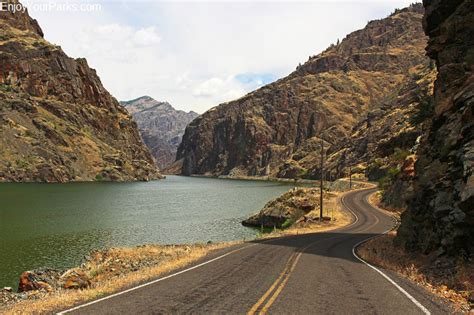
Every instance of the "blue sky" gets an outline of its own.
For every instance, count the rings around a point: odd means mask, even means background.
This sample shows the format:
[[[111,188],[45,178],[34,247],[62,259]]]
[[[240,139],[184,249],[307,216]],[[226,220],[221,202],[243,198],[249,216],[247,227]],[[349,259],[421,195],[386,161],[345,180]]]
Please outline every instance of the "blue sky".
[[[67,0],[56,0],[51,8],[39,10],[38,4],[51,4],[53,0],[30,0],[24,2],[30,9],[30,14],[38,20],[44,31],[46,39],[62,47],[71,57],[86,57],[90,66],[96,69],[106,88],[119,100],[128,100],[144,95],[149,95],[159,100],[170,102],[177,108],[201,113],[220,103],[240,97],[261,86],[289,74],[298,64],[306,61],[310,55],[315,55],[347,34],[363,27],[370,20],[386,17],[396,8],[401,8],[410,4],[413,0],[306,1],[302,2],[284,1],[148,1],[93,0],[87,1],[69,0],[69,3],[100,5],[100,10],[84,10],[58,9],[57,5]]]

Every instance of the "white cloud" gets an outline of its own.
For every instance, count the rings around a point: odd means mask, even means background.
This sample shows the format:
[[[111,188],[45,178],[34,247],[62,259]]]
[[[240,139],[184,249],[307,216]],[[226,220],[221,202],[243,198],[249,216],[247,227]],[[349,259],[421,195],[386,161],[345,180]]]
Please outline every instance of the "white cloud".
[[[161,40],[161,38],[158,34],[155,28],[156,27],[147,27],[149,28],[144,28],[140,29],[133,34],[133,40],[137,45],[146,46],[152,46],[158,44]]]
[[[142,67],[143,58],[154,56],[160,49],[159,44],[162,39],[154,27],[135,29],[131,26],[115,24],[102,25],[94,27],[90,27],[80,30],[75,40],[74,50],[76,55],[91,56],[92,60],[101,60],[105,65],[119,66],[115,63],[122,62],[139,62],[135,66]]]
[[[234,77],[230,76],[224,79],[215,77],[205,81],[197,84],[193,91],[193,95],[197,97],[214,97],[218,95],[222,95],[227,99],[231,99],[236,98],[243,95],[246,91],[242,88],[238,82],[234,80]]]
[[[106,88],[120,100],[130,99],[143,95],[149,95],[159,100],[167,100],[177,108],[202,112],[222,102],[237,98],[274,78],[282,77],[292,71],[299,62],[303,63],[310,56],[318,53],[347,34],[365,26],[369,20],[385,17],[396,8],[408,5],[413,0],[373,1],[362,0],[358,1],[275,2],[156,2],[147,1],[104,1],[100,12],[30,12],[43,26],[47,39],[62,46],[67,53],[74,57],[86,57],[92,67],[96,68]]]

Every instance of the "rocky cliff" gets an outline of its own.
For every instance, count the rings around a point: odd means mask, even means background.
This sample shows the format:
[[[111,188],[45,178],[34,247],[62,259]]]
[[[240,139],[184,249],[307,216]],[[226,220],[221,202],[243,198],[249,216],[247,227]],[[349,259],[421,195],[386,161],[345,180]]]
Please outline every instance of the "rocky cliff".
[[[150,150],[156,161],[157,166],[161,169],[163,169],[175,161],[177,149],[182,139],[186,126],[199,115],[194,112],[186,112],[174,109],[168,102],[159,102],[148,96],[144,96],[133,100],[120,103],[129,111],[138,126],[141,137]]]
[[[423,135],[418,152],[418,160],[415,166],[414,197],[409,203],[408,209],[402,216],[402,222],[398,232],[397,240],[410,250],[462,256],[472,255],[474,248],[474,77],[474,2],[470,0],[424,0],[426,11],[424,19],[424,29],[429,38],[427,53],[436,63],[438,74],[434,89],[434,111],[428,131]]]
[[[423,7],[418,4],[395,12],[387,18],[370,22],[364,29],[351,33],[339,43],[330,47],[319,55],[312,57],[288,76],[234,101],[217,106],[194,120],[187,128],[176,157],[182,161],[182,174],[229,175],[249,175],[294,178],[320,178],[319,153],[322,138],[328,155],[328,174],[335,178],[347,174],[348,168],[357,166],[364,171],[377,156],[383,157],[392,154],[396,146],[411,148],[416,142],[419,126],[414,127],[401,119],[417,109],[424,94],[429,93],[433,75],[429,60],[425,55],[426,38],[421,25]]]
[[[43,33],[37,22],[29,17],[28,13],[0,11],[0,24],[2,31],[0,35],[0,181],[35,181],[58,182],[96,180],[146,180],[160,177],[151,155],[141,141],[136,125],[126,111],[104,88],[95,71],[89,67],[85,59],[71,59],[57,46],[52,45],[43,38]]]
[[[272,228],[285,228],[290,226],[302,217],[312,211],[318,210],[320,206],[319,189],[315,188],[295,188],[268,202],[261,211],[242,221],[243,226],[248,226]]]

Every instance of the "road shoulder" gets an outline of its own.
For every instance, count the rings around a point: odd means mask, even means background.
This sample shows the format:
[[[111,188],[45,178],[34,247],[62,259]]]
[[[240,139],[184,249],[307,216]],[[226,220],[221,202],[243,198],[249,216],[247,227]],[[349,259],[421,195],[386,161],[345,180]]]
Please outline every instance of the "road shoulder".
[[[452,311],[460,313],[468,313],[473,310],[474,286],[474,266],[472,262],[455,261],[446,257],[438,257],[435,255],[424,255],[420,253],[411,253],[406,251],[400,246],[396,246],[394,242],[396,235],[396,229],[384,235],[379,236],[361,244],[357,248],[356,252],[362,259],[375,266],[388,271],[393,275],[397,275],[404,282],[405,286],[422,288],[438,297],[439,303],[449,307]],[[373,202],[373,198],[367,198],[372,207],[397,219],[400,215],[388,210],[382,209]]]

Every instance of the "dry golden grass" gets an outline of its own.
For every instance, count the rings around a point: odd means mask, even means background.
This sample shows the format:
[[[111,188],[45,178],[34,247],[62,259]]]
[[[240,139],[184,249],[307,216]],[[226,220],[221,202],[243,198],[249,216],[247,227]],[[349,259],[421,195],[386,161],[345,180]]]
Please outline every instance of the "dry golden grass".
[[[159,276],[184,267],[204,257],[213,251],[237,244],[240,242],[233,242],[231,243],[210,244],[204,245],[155,246],[151,245],[134,248],[123,248],[111,249],[111,256],[107,255],[108,259],[119,260],[126,263],[148,258],[158,255],[166,257],[160,264],[153,265],[134,271],[126,272],[122,274],[114,274],[116,268],[104,267],[106,265],[99,263],[89,263],[89,275],[92,276],[92,287],[82,290],[68,290],[59,291],[52,295],[40,300],[29,300],[20,302],[8,308],[0,309],[0,313],[9,314],[29,314],[50,313],[105,296],[137,285],[158,277]]]
[[[376,207],[377,209],[390,215],[394,217],[398,220],[400,219],[401,214],[404,210],[394,208],[392,209],[387,207],[382,204],[381,199],[381,192],[379,191],[375,193],[370,195],[368,199],[372,206]]]
[[[449,300],[454,304],[457,311],[464,312],[468,312],[470,308],[469,303],[469,297],[474,294],[474,264],[460,263],[456,266],[456,271],[454,275],[439,276],[431,271],[435,258],[427,255],[407,253],[402,248],[394,246],[393,241],[397,232],[394,231],[367,242],[357,248],[357,254],[363,259],[377,266],[391,270],[413,281],[422,285],[434,294]]]
[[[347,212],[342,210],[342,206],[340,200],[342,193],[335,193],[331,192],[328,199],[325,200],[325,204],[324,217],[331,217],[330,221],[319,222],[319,207],[305,215],[305,219],[298,221],[289,228],[282,230],[278,229],[270,233],[264,234],[259,237],[260,239],[275,238],[284,236],[304,234],[333,230],[347,225],[352,222],[351,216]]]
[[[441,258],[431,255],[426,255],[419,253],[408,253],[403,248],[394,245],[394,241],[397,231],[393,231],[371,240],[361,245],[357,249],[357,254],[363,259],[374,265],[387,269],[395,271],[402,276],[422,285],[431,292],[436,295],[447,299],[453,303],[455,310],[459,312],[468,313],[473,306],[469,304],[469,300],[474,297],[474,263],[460,260],[453,261],[448,258]],[[379,195],[376,193],[370,196],[369,200],[376,208],[397,218],[400,218],[400,212],[381,208],[379,205]],[[439,267],[434,264],[437,260],[441,262]]]
[[[56,50],[58,48],[51,44],[44,39],[38,36],[30,30],[21,30],[11,26],[3,21],[0,21],[0,26],[3,32],[2,36],[0,38],[0,45],[5,45],[12,42],[16,43],[20,43],[25,49],[36,49],[38,44],[44,47],[48,47],[52,50]]]
[[[148,245],[131,248],[114,248],[104,251],[97,251],[90,254],[90,259],[77,269],[84,271],[90,278],[92,287],[81,290],[65,290],[57,291],[42,299],[22,301],[10,306],[0,308],[0,314],[34,314],[51,313],[112,294],[151,280],[184,267],[204,257],[213,251],[241,243],[240,241],[227,243],[188,245]],[[331,221],[318,222],[319,210],[315,209],[305,216],[307,220],[301,220],[288,229],[265,234],[260,238],[272,238],[332,230],[351,223],[351,216],[343,210],[340,201],[341,193],[328,193],[329,197],[326,201],[324,215],[332,217]]]

